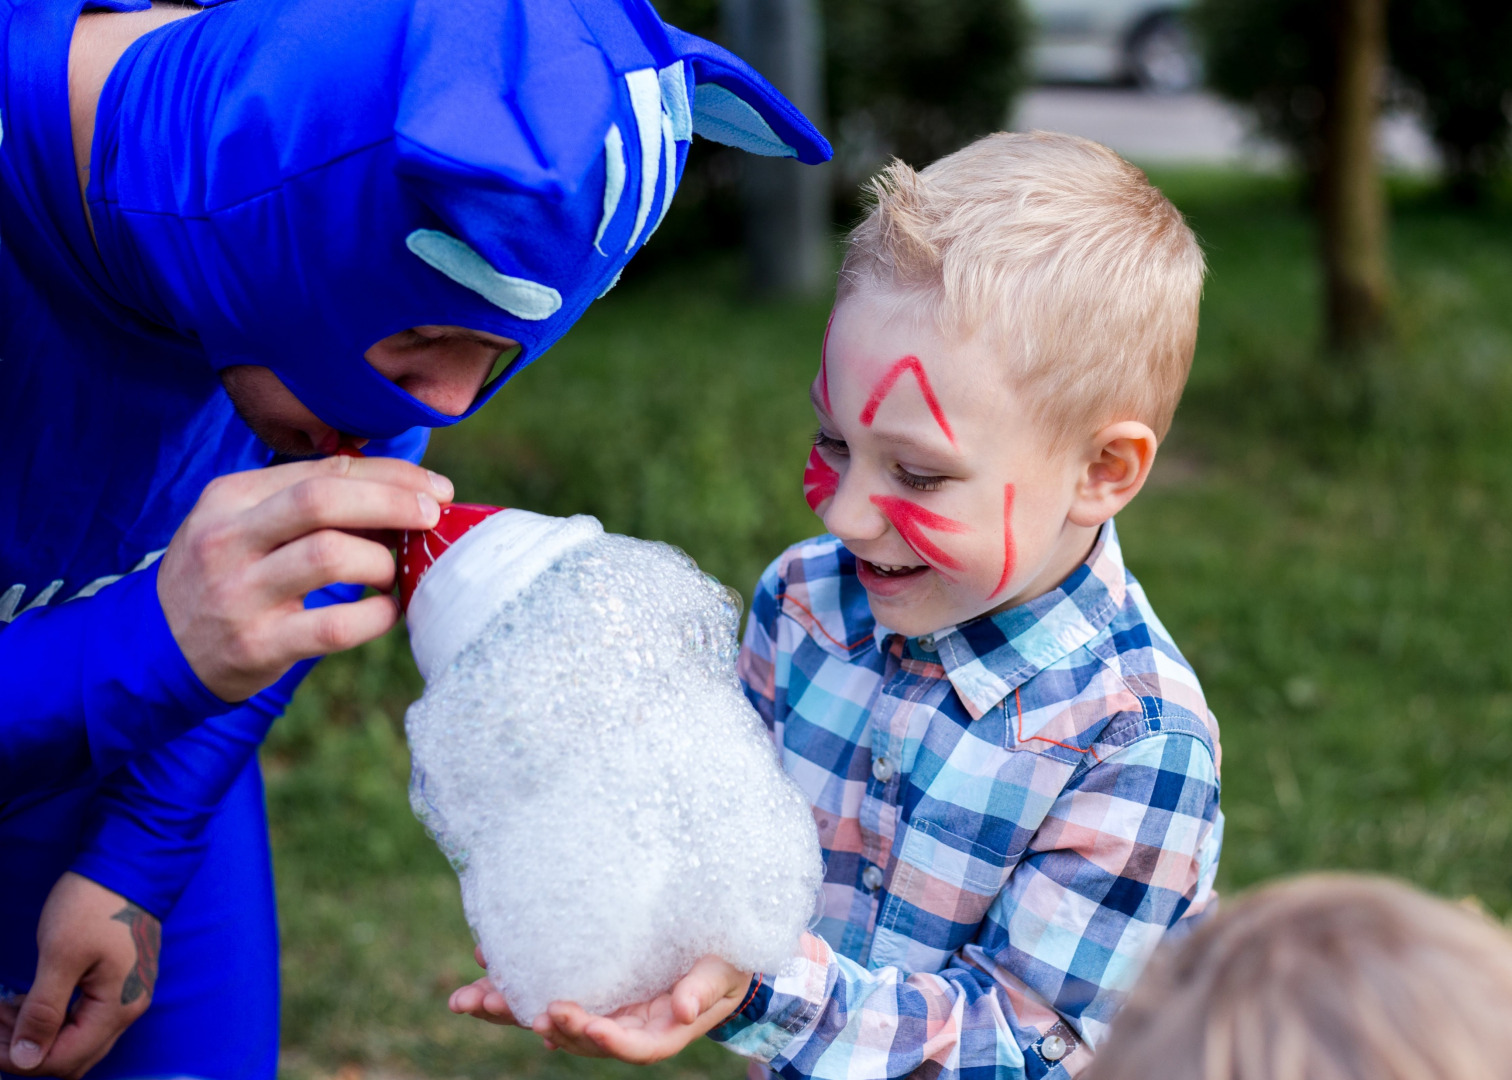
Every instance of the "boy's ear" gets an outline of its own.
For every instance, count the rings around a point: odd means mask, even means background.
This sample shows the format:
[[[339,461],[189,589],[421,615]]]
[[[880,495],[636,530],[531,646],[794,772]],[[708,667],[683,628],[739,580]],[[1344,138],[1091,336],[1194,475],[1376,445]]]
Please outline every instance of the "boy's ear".
[[[1150,427],[1139,421],[1120,421],[1103,428],[1092,440],[1077,487],[1069,518],[1077,526],[1098,527],[1115,515],[1140,491],[1150,472],[1158,447],[1158,439]]]

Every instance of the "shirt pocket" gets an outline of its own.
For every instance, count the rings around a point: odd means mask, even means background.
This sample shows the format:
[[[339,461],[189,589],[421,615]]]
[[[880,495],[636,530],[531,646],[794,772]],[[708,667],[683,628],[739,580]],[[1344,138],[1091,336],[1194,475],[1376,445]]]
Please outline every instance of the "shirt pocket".
[[[888,894],[881,909],[867,966],[871,967],[896,966],[908,972],[940,971],[956,951],[976,937],[982,921],[1028,846],[1005,853],[949,830],[935,821],[914,818],[908,825],[886,885]]]

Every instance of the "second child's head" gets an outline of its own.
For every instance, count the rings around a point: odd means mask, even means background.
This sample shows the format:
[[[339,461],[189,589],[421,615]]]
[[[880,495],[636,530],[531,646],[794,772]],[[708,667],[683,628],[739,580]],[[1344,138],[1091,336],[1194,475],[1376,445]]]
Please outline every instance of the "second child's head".
[[[876,617],[893,630],[919,635],[1024,602],[1057,586],[1085,559],[1100,527],[1140,491],[1175,410],[1194,352],[1203,262],[1196,240],[1178,212],[1139,170],[1098,144],[1068,136],[1036,133],[991,135],[919,172],[896,161],[870,185],[875,206],[851,236],[813,396],[820,427],[804,479],[809,504],[854,555]]]

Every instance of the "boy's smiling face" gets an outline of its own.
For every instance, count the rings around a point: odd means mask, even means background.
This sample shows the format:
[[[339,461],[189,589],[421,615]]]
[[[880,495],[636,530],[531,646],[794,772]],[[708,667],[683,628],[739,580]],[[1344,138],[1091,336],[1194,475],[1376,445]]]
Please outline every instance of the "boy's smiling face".
[[[1055,587],[1088,555],[1099,525],[1133,496],[1153,459],[1155,440],[1133,447],[1144,424],[1123,422],[1057,451],[1006,374],[1004,360],[980,337],[964,342],[948,342],[926,319],[911,319],[907,304],[885,304],[862,290],[836,305],[812,395],[820,427],[803,479],[809,504],[858,560],[858,575],[878,620],[888,628],[914,637],[1022,603]]]

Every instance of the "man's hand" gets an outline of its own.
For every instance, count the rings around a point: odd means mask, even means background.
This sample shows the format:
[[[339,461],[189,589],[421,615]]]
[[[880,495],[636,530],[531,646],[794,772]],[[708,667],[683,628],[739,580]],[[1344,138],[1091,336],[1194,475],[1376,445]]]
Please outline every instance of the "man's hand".
[[[159,571],[158,594],[171,631],[194,672],[211,691],[227,702],[241,701],[272,684],[300,659],[341,651],[381,636],[398,621],[397,605],[385,594],[307,612],[302,604],[307,593],[337,583],[363,584],[387,594],[394,584],[395,561],[382,543],[353,534],[365,530],[429,529],[438,522],[441,504],[450,501],[454,489],[446,478],[401,460],[337,456],[222,476],[210,483],[171,541]]]
[[[650,1064],[672,1056],[728,1018],[743,1002],[752,981],[751,972],[742,972],[717,957],[705,956],[671,990],[651,1000],[622,1007],[607,1016],[592,1015],[573,1002],[554,1002],[533,1021],[532,1028],[549,1049],[563,1049],[581,1056],[614,1058],[634,1064]],[[454,992],[448,1004],[451,1010],[500,1024],[518,1024],[504,999],[485,978]],[[485,964],[481,952],[476,953],[480,967]]]
[[[25,1075],[71,1078],[80,1077],[109,1051],[124,1030],[148,1008],[157,976],[161,926],[156,918],[119,895],[71,871],[62,876],[49,895],[38,925],[39,962],[33,987],[17,1005],[0,1006],[0,1067]],[[76,988],[80,996],[70,1012],[70,1001]]]

